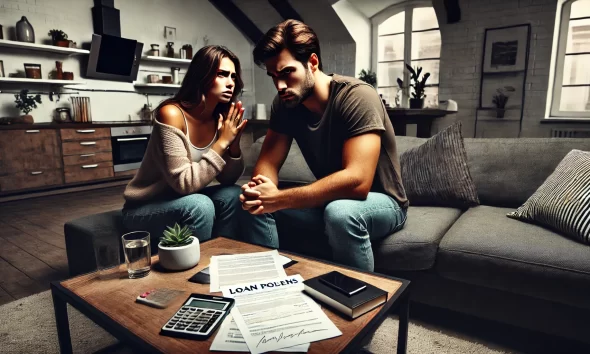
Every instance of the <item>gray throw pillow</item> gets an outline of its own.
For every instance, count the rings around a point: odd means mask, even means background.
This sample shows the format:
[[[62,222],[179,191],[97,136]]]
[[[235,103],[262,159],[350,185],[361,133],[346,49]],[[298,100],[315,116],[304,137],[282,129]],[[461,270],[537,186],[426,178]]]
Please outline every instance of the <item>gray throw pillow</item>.
[[[471,177],[467,162],[467,156],[461,132],[461,121],[448,127],[429,139],[422,145],[405,151],[400,157],[402,179],[410,205],[444,206],[448,207],[463,208],[479,205],[479,201],[476,188]]]
[[[565,156],[553,172],[528,200],[515,211],[508,213],[508,217],[538,224],[555,230],[584,243],[590,244],[590,153],[574,149]]]

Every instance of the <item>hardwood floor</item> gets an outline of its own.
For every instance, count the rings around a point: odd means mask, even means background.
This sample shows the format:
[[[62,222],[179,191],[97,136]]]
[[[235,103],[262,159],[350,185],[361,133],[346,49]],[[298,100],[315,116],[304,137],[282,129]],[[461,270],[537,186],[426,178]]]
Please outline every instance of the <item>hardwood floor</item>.
[[[65,222],[82,216],[122,208],[124,201],[122,195],[125,185],[113,187],[16,201],[0,203],[0,275],[0,305],[49,289],[49,282],[68,278],[68,269],[63,226]]]

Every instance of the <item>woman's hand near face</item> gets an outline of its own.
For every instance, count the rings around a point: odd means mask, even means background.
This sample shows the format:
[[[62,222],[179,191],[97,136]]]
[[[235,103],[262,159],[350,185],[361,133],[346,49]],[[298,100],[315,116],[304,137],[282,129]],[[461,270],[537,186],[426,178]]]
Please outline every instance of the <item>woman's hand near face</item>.
[[[226,116],[224,118],[220,113],[218,124],[218,140],[212,147],[219,155],[223,155],[225,151],[236,141],[239,150],[239,138],[245,126],[246,122],[243,118],[244,109],[239,101],[236,105],[233,102]],[[235,146],[232,150],[235,150]]]

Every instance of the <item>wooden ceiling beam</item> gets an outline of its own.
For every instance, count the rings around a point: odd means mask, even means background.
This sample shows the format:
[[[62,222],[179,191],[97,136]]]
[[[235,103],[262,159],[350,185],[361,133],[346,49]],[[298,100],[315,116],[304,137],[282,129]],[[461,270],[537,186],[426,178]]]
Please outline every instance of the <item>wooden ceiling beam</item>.
[[[304,22],[302,18],[298,13],[291,5],[287,0],[268,0],[269,2],[283,18],[285,20],[292,19]]]

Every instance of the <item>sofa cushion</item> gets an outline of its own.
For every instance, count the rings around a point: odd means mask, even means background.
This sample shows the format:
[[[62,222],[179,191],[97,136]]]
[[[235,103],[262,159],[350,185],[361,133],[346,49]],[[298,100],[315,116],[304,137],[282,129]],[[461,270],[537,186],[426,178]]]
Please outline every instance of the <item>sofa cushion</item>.
[[[505,216],[511,209],[488,206],[480,206],[469,209],[461,216],[445,235],[440,243],[435,270],[445,278],[480,286],[493,288],[584,308],[590,309],[590,303],[587,297],[590,292],[590,247],[560,236],[545,228],[511,219]]]
[[[424,270],[429,269],[434,265],[439,243],[444,234],[461,215],[461,210],[452,208],[420,206],[409,206],[407,220],[403,229],[396,232],[381,241],[373,241],[372,246],[374,255],[376,271],[387,273],[403,270]]]
[[[122,215],[121,210],[114,210],[82,217],[67,222],[64,226],[65,239],[69,270],[70,276],[91,272],[97,269],[94,247],[95,242],[99,240],[103,243],[108,243],[119,247],[120,255],[120,260],[124,262],[124,255],[120,238],[126,231],[122,222]]]
[[[450,126],[437,134],[418,147],[412,148],[401,154],[400,158],[401,172],[403,183],[410,205],[444,206],[448,207],[465,208],[479,204],[478,196],[467,165],[467,157],[461,133],[461,124],[457,123]]]
[[[551,228],[581,242],[590,244],[590,153],[574,149],[563,159],[554,172],[524,204],[515,211],[508,213],[508,217],[531,222]]]
[[[464,138],[470,172],[477,189],[480,203],[486,205],[516,208],[524,203],[537,189],[555,169],[561,160],[573,149],[590,151],[590,139],[554,138],[487,139]]]
[[[279,172],[279,179],[284,182],[307,183],[315,182],[315,177],[309,168],[304,158],[300,149],[295,140],[293,140],[292,144],[287,157]],[[264,136],[255,141],[252,145],[252,155],[257,160],[261,150],[264,139]]]

